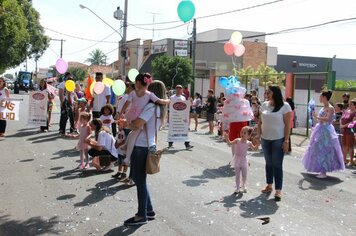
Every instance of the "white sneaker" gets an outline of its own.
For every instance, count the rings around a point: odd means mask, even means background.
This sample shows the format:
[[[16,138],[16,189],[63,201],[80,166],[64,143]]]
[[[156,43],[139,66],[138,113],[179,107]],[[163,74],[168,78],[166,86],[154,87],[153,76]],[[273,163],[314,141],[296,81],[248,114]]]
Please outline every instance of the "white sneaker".
[[[327,175],[324,173],[319,173],[321,174],[316,175],[316,177],[322,179],[327,178]]]

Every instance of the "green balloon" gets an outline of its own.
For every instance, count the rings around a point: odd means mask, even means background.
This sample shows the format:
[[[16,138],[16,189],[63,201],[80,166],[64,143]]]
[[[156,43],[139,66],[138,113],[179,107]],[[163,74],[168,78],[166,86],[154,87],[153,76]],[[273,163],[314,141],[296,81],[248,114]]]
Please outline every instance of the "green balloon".
[[[113,85],[112,86],[113,92],[114,92],[116,96],[120,96],[124,94],[126,89],[125,83],[121,80],[115,80]]]
[[[186,22],[190,21],[193,17],[195,13],[195,8],[194,3],[189,0],[184,0],[179,3],[177,10],[179,18],[184,22]]]
[[[135,82],[136,77],[139,73],[139,71],[137,69],[133,68],[129,70],[128,75],[130,81]]]

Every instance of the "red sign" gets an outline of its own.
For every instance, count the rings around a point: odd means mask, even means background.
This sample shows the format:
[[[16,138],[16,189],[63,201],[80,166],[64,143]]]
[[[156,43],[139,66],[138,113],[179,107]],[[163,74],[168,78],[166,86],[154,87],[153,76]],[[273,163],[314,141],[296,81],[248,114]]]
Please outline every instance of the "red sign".
[[[32,95],[33,99],[38,100],[43,100],[45,97],[45,95],[41,93],[35,93]]]
[[[176,110],[181,111],[179,110],[184,110],[188,107],[187,106],[185,103],[181,102],[177,102],[173,104],[173,108]]]

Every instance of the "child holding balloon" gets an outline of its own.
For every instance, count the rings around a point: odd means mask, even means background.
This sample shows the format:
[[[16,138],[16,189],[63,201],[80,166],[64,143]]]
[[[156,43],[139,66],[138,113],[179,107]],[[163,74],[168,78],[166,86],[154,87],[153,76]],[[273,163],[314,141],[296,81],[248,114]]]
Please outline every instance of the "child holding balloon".
[[[151,75],[147,73],[143,74],[138,74],[135,79],[135,90],[130,93],[127,100],[124,105],[120,113],[120,119],[124,116],[121,114],[125,114],[126,123],[129,124],[137,118],[141,113],[146,105],[151,101],[158,104],[165,105],[169,104],[170,100],[168,99],[159,99],[156,95],[152,93],[147,90],[148,86],[152,81]],[[121,148],[126,150],[126,155],[125,162],[127,163],[129,162],[134,145],[135,140],[140,132],[140,130],[134,130],[136,131],[131,131],[127,138],[127,143]],[[130,104],[130,108],[126,113],[126,111],[126,110]]]

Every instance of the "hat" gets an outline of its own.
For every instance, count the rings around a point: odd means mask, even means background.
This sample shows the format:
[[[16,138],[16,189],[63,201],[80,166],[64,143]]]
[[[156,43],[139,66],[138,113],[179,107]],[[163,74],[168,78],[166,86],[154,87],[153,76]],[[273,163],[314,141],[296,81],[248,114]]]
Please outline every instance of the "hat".
[[[176,85],[175,89],[176,88],[184,88],[180,85]]]

